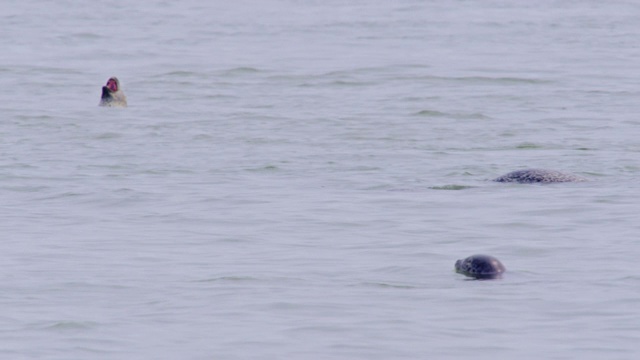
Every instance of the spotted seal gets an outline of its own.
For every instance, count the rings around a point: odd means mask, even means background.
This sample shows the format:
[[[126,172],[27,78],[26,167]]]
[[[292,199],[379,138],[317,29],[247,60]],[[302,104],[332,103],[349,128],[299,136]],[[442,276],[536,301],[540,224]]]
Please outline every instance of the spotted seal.
[[[461,260],[457,260],[455,264],[455,271],[464,275],[478,279],[493,279],[500,278],[506,269],[502,263],[495,257],[487,255],[473,255]]]
[[[120,86],[119,80],[115,76],[110,78],[109,78],[105,86],[102,87],[102,91],[101,100],[99,104],[100,106],[113,107],[127,107],[127,102],[126,97]]]
[[[523,170],[519,170],[508,173],[493,180],[497,182],[513,182],[525,184],[526,183],[551,183],[574,182],[580,182],[587,181],[586,179],[575,175],[552,170],[540,169],[527,169]]]

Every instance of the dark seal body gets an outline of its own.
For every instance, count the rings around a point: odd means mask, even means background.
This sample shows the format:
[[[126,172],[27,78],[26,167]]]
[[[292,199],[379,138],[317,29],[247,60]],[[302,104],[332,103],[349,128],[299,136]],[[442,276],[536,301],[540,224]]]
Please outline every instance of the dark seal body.
[[[504,266],[499,260],[492,256],[486,255],[473,255],[461,260],[457,260],[455,264],[455,271],[464,275],[478,279],[491,279],[500,278],[506,270]]]
[[[498,182],[513,182],[526,184],[527,183],[551,183],[574,182],[579,182],[586,181],[586,179],[580,177],[572,174],[563,173],[558,171],[541,169],[527,169],[523,170],[518,170],[509,173],[492,180]]]
[[[102,89],[101,101],[101,105],[105,105],[112,102],[114,100],[113,93],[107,86],[103,86]]]

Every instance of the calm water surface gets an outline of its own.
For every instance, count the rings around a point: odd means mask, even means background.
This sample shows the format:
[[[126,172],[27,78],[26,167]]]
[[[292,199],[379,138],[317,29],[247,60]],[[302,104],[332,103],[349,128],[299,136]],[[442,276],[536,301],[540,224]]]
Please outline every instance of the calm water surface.
[[[638,129],[640,125],[639,5],[634,2],[546,1],[524,4],[495,1],[385,2],[355,1],[159,1],[84,3],[46,1],[4,1],[0,6],[0,218],[2,270],[0,274],[0,357],[10,359],[523,359],[634,359],[640,356],[640,277],[637,273],[640,185]],[[587,177],[590,182],[547,186],[499,184],[488,181],[509,171],[529,167],[557,169]],[[486,252],[501,259],[509,271],[498,281],[471,281],[452,271],[455,259]],[[127,109],[98,108],[100,88],[112,74],[119,77],[130,104]]]

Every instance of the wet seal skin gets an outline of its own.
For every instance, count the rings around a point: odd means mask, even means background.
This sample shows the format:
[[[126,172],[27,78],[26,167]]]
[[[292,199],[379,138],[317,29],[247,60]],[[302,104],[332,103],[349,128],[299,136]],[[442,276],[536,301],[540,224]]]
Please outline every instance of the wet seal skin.
[[[127,102],[126,97],[120,86],[119,80],[115,76],[110,78],[109,78],[105,86],[102,87],[102,91],[101,100],[98,106],[113,107],[127,107]]]
[[[494,279],[501,278],[506,269],[502,263],[495,257],[487,255],[473,255],[463,259],[457,260],[455,264],[455,272],[477,279]]]
[[[493,180],[496,182],[512,182],[524,184],[537,183],[552,183],[575,182],[583,182],[588,180],[586,179],[572,174],[559,172],[560,171],[541,169],[526,169],[524,170],[519,170],[508,173]]]

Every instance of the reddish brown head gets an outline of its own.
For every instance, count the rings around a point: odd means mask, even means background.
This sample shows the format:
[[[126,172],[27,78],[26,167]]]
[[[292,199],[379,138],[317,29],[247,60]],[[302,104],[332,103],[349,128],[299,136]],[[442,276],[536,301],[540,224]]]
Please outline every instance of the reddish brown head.
[[[119,87],[119,82],[117,78],[116,77],[112,77],[107,81],[106,85],[111,91],[116,92],[118,91]]]

